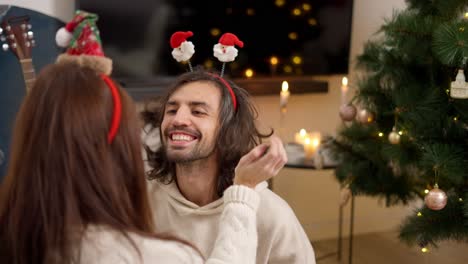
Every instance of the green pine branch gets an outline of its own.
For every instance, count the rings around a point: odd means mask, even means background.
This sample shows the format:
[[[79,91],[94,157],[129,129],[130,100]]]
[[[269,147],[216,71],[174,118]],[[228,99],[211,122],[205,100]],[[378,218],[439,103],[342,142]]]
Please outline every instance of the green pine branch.
[[[467,206],[466,200],[460,201],[460,197],[454,193],[448,193],[448,201],[446,207],[439,211],[435,211],[425,207],[420,208],[414,211],[414,214],[406,219],[401,226],[399,237],[410,246],[415,245],[424,246],[428,245],[437,246],[437,242],[443,240],[453,240],[461,242],[468,242],[468,218],[463,212],[462,208]]]

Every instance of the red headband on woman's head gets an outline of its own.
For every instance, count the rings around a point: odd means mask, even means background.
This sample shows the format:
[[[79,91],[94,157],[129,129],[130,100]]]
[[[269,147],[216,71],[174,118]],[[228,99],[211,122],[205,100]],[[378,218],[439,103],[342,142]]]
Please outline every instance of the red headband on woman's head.
[[[121,113],[122,109],[120,95],[118,89],[109,76],[112,71],[112,60],[104,55],[103,49],[101,44],[100,35],[96,25],[98,18],[97,14],[92,13],[81,10],[77,10],[72,21],[65,26],[59,29],[56,34],[56,41],[58,46],[66,48],[66,52],[59,55],[57,59],[56,63],[75,63],[81,66],[90,68],[98,73],[101,79],[105,82],[111,93],[113,101],[113,108],[112,119],[107,139],[109,144],[112,142],[116,135],[121,121]]]
[[[121,100],[118,89],[117,88],[113,82],[107,75],[103,74],[100,75],[101,78],[106,84],[109,88],[112,96],[113,102],[113,111],[110,129],[109,130],[107,139],[109,144],[112,143],[112,142],[115,137],[117,133],[117,131],[120,125],[121,117],[121,113],[122,109]]]

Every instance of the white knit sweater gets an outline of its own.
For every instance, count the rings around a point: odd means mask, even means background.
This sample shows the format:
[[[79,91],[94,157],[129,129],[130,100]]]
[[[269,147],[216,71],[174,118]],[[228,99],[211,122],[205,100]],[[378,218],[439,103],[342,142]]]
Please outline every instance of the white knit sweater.
[[[257,213],[257,223],[258,239],[257,258],[255,263],[260,264],[316,264],[315,255],[311,244],[305,232],[291,208],[284,200],[267,188],[268,184],[264,181],[255,188],[260,197],[260,204]],[[193,243],[200,249],[204,256],[208,256],[217,250],[217,235],[224,231],[218,229],[218,220],[227,221],[222,214],[224,206],[223,199],[219,199],[207,205],[201,207],[186,199],[180,192],[176,184],[164,185],[154,180],[149,183],[149,188],[151,204],[154,214],[156,229],[161,232],[168,232],[176,235]],[[248,237],[241,237],[245,243],[251,243]],[[246,255],[252,255],[247,250]],[[244,261],[238,263],[250,263]]]
[[[140,252],[140,257],[129,241],[121,234],[108,228],[95,226],[89,227],[85,234],[80,253],[80,262],[89,264],[98,263],[102,264],[139,263],[168,263],[172,264],[185,263],[203,263],[216,264],[229,263],[244,264],[255,263],[257,244],[256,213],[259,203],[259,195],[252,189],[242,186],[231,186],[224,192],[224,200],[225,206],[219,221],[212,228],[219,230],[213,250],[205,262],[201,256],[192,248],[179,242],[156,239],[144,237],[134,234],[129,234]]]
[[[316,262],[314,250],[303,228],[292,209],[283,199],[267,188],[269,184],[265,182],[257,185],[256,190],[260,196],[260,204],[257,213],[257,227],[258,237],[257,258],[255,263],[260,264],[315,264]],[[218,235],[218,225],[224,207],[223,199],[219,199],[207,205],[200,207],[185,198],[180,192],[176,184],[164,185],[154,180],[149,183],[150,198],[154,214],[156,229],[161,232],[169,232],[194,243],[201,251],[204,256],[208,256],[215,251],[217,246],[216,240]],[[160,145],[159,129],[147,124],[141,133],[142,144],[155,151]],[[146,171],[151,169],[147,161],[146,151],[142,149]]]

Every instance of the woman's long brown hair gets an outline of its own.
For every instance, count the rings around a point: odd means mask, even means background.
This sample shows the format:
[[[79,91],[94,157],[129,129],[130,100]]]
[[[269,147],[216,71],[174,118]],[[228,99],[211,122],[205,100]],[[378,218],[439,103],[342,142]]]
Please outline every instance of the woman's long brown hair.
[[[106,226],[119,231],[126,235],[128,231],[154,236],[153,221],[147,194],[139,135],[139,126],[134,103],[124,90],[119,88],[122,104],[122,119],[116,137],[110,145],[107,141],[107,135],[111,120],[113,101],[108,87],[93,70],[70,63],[58,65],[50,65],[42,70],[30,92],[22,103],[15,125],[8,172],[0,188],[0,263],[72,263],[74,249],[89,224]]]

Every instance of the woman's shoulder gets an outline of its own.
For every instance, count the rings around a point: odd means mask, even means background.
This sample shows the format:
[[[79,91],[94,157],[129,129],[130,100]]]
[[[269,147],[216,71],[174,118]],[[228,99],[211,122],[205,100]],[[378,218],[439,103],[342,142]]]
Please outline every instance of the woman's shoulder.
[[[80,255],[80,263],[146,263],[153,263],[156,261],[160,263],[203,263],[202,259],[196,251],[190,247],[177,241],[144,236],[133,233],[124,234],[118,231],[105,227],[92,226],[87,229],[83,237]]]

